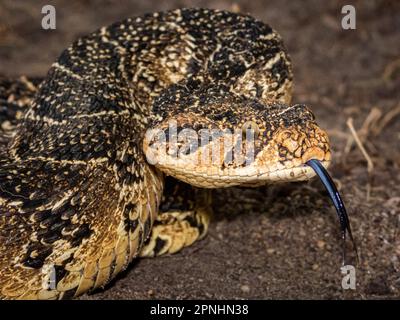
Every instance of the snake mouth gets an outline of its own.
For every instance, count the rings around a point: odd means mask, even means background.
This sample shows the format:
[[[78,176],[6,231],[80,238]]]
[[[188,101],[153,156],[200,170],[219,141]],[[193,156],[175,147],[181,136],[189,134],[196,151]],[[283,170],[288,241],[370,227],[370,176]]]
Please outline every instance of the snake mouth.
[[[293,166],[288,165],[288,167],[275,170],[270,170],[262,174],[260,174],[259,179],[261,180],[265,180],[269,183],[289,182],[304,181],[308,180],[316,176],[316,171],[306,163],[301,165]],[[330,160],[320,160],[322,161],[317,160],[323,168],[328,168],[331,162]]]
[[[338,216],[341,229],[342,239],[342,249],[343,253],[342,262],[345,266],[346,256],[345,246],[346,236],[346,232],[347,232],[353,245],[356,256],[358,262],[358,253],[356,244],[352,235],[349,218],[343,201],[332,179],[326,170],[324,165],[318,160],[314,159],[311,159],[305,163],[310,167],[320,179],[325,187],[334,206],[336,210]]]
[[[235,186],[254,187],[270,184],[288,182],[305,181],[315,177],[316,173],[310,166],[304,164],[293,166],[285,165],[274,167],[250,166],[233,169],[208,168],[207,170],[195,170],[189,166],[181,166],[179,171],[175,170],[175,167],[171,167],[168,163],[160,163],[156,166],[166,174],[200,188],[222,188]],[[331,160],[319,161],[323,167],[328,168]]]

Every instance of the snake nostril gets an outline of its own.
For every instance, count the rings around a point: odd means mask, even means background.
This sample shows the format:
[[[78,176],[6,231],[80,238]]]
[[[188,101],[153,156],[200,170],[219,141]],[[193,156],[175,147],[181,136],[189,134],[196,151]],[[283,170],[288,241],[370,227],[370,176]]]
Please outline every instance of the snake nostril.
[[[319,160],[321,161],[325,160],[325,152],[321,149],[317,147],[310,147],[303,153],[302,158],[303,163],[305,163],[310,160],[313,159]]]

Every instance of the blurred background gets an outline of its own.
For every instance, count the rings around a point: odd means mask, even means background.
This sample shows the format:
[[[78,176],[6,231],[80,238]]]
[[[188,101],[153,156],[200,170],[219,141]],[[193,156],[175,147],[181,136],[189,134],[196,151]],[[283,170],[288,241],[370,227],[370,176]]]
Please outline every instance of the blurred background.
[[[211,1],[83,0],[34,1],[0,0],[0,74],[12,77],[23,75],[42,77],[62,50],[78,37],[124,18],[150,12],[183,7],[208,7],[250,14],[269,24],[283,36],[294,66],[294,102],[309,104],[316,115],[318,122],[329,134],[333,151],[333,163],[330,170],[347,204],[354,235],[359,248],[360,264],[356,266],[357,290],[343,290],[341,286],[341,244],[339,227],[335,213],[323,188],[317,180],[301,183],[272,186],[254,189],[234,188],[214,191],[214,209],[216,216],[207,238],[175,255],[137,261],[105,290],[86,295],[81,299],[96,299],[197,298],[201,299],[242,298],[314,298],[333,299],[368,298],[400,298],[400,292],[400,12],[400,1],[316,1],[263,0],[241,1],[215,0]],[[341,9],[348,3],[356,8],[356,30],[344,30],[341,26]],[[43,30],[41,9],[46,3],[56,7],[56,30]],[[355,263],[354,256],[350,255],[348,263]]]

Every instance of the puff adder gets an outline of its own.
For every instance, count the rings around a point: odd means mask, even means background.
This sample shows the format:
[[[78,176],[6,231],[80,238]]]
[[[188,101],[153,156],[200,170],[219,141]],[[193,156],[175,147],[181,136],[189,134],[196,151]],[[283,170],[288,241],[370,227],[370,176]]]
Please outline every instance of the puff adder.
[[[326,167],[330,161],[329,143],[325,132],[319,128],[310,109],[304,105],[291,105],[292,69],[289,57],[278,33],[266,24],[246,15],[206,9],[181,9],[173,11],[150,14],[116,23],[81,38],[64,50],[43,79],[0,80],[0,297],[4,299],[50,299],[71,298],[105,285],[138,256],[153,256],[177,251],[205,235],[211,214],[209,189],[238,185],[253,186],[277,182],[306,180],[314,176],[313,170],[304,165],[309,159],[318,159]],[[150,164],[145,154],[152,142],[146,139],[146,130],[157,128],[168,133],[168,123],[174,120],[180,129],[190,128],[196,131],[206,128],[235,129],[250,121],[258,127],[253,160],[245,166],[234,162],[194,163],[167,155],[156,154],[157,164]],[[208,154],[207,147],[194,150],[193,154]],[[49,269],[53,272],[52,286],[45,286],[51,276]]]

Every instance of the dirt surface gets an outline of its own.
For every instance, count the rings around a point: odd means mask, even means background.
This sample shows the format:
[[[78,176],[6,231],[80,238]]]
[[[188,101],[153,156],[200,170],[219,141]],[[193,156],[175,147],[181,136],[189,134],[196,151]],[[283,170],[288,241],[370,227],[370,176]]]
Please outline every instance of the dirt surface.
[[[137,261],[105,290],[83,296],[82,299],[144,299],[151,298],[182,299],[301,298],[310,299],[400,298],[400,109],[400,5],[398,1],[306,1],[246,1],[233,3],[229,1],[90,1],[50,1],[57,8],[57,30],[47,31],[41,29],[41,7],[49,1],[25,1],[1,0],[0,5],[0,73],[15,76],[21,75],[42,76],[63,49],[79,36],[126,17],[153,11],[188,6],[219,8],[248,12],[270,24],[282,34],[293,61],[295,76],[294,102],[308,103],[314,111],[321,127],[326,129],[330,135],[334,161],[330,169],[344,196],[348,209],[361,260],[356,268],[357,290],[343,290],[341,286],[341,246],[339,226],[334,210],[318,179],[307,183],[286,184],[255,189],[227,189],[214,191],[214,208],[216,215],[208,236],[203,240],[175,255]],[[369,175],[366,161],[359,148],[351,143],[351,134],[345,122],[350,118],[354,119],[354,124],[374,165]],[[340,23],[342,5],[353,3],[357,11],[357,30],[343,30]],[[350,255],[348,263],[354,263],[354,255]]]

